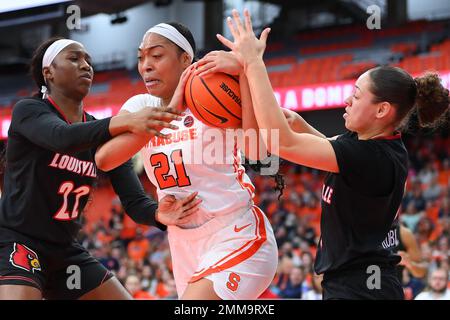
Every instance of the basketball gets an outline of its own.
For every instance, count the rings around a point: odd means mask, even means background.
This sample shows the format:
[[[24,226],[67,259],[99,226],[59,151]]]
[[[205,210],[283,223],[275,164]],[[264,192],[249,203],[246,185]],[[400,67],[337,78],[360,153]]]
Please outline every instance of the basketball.
[[[192,73],[187,82],[185,89],[185,98],[186,104],[193,114],[197,118],[205,124],[212,127],[225,128],[240,128],[242,115],[240,89],[238,80],[232,76],[224,73],[213,73],[200,77]]]

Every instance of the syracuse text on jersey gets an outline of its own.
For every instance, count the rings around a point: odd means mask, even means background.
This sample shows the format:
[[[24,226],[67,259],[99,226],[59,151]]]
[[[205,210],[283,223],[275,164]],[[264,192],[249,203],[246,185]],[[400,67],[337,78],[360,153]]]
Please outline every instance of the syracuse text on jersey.
[[[143,148],[158,150],[169,147],[179,147],[183,149],[183,162],[187,164],[214,165],[226,165],[233,164],[234,160],[227,151],[237,148],[241,150],[247,149],[249,153],[255,157],[259,154],[259,159],[264,159],[268,157],[263,148],[257,148],[257,145],[264,145],[263,135],[272,142],[272,150],[278,146],[279,136],[278,130],[270,130],[270,138],[267,130],[260,130],[259,133],[253,129],[228,129],[192,127],[184,129],[163,131],[162,133],[167,134],[167,138],[153,136]],[[266,161],[276,161],[279,159],[270,158]]]

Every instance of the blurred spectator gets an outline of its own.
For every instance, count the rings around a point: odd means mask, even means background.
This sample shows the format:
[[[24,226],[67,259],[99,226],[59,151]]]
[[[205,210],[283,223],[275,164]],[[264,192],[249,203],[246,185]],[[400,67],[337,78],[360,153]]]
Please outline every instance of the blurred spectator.
[[[163,298],[169,300],[173,300],[178,298],[177,290],[176,289],[175,280],[172,278],[168,279],[167,278],[165,286],[167,294],[165,294],[167,295]]]
[[[416,233],[416,237],[419,243],[422,243],[427,242],[432,240],[433,232],[435,228],[433,222],[428,217],[422,216],[424,217],[421,217],[416,226],[415,233]]]
[[[149,242],[143,235],[142,231],[139,227],[136,230],[136,235],[134,239],[130,242],[129,242],[127,250],[128,254],[129,257],[133,260],[139,263],[142,263],[143,261],[147,256],[149,252],[150,243]]]
[[[406,194],[403,201],[403,206],[407,208],[410,203],[413,203],[416,212],[419,212],[425,210],[426,206],[426,202],[423,196],[422,191],[422,186],[420,180],[416,179],[412,181],[412,189],[408,192]]]
[[[416,226],[423,215],[423,212],[419,212],[416,207],[414,202],[412,201],[410,202],[409,202],[406,208],[406,210],[400,217],[401,222],[409,229],[412,230],[416,230]]]
[[[127,289],[134,299],[145,300],[152,300],[156,298],[154,297],[147,292],[141,289],[141,282],[138,276],[132,274],[127,276],[125,283],[125,288]]]
[[[419,293],[415,299],[416,300],[450,300],[450,290],[446,287],[448,287],[448,271],[445,269],[438,269],[431,273],[428,284],[429,290]]]
[[[421,183],[426,186],[430,186],[430,185],[433,180],[433,179],[437,177],[437,172],[434,170],[432,162],[427,162],[426,167],[422,169],[418,175],[418,178]]]
[[[280,290],[279,296],[283,298],[294,299],[301,299],[303,294],[306,290],[304,285],[305,275],[303,267],[293,267],[290,273],[289,278],[284,289]]]
[[[442,191],[443,188],[439,185],[438,181],[438,177],[436,174],[431,180],[430,184],[423,193],[423,196],[426,201],[433,201],[437,199],[440,195]]]
[[[141,274],[141,283],[142,289],[153,294],[154,296],[156,289],[157,282],[154,277],[154,273],[152,267],[147,264],[143,266]]]
[[[311,289],[304,294],[302,298],[304,300],[322,300],[322,288],[321,284],[323,279],[323,274],[319,275],[315,274],[313,274],[312,281],[312,285]]]
[[[305,271],[306,274],[313,274],[314,270],[313,269],[314,262],[312,253],[309,251],[303,251],[301,255],[302,266]]]
[[[98,257],[98,260],[108,269],[116,273],[119,271],[120,267],[120,263],[118,258],[117,257],[117,252],[114,256],[112,253],[113,250],[119,250],[120,253],[120,249],[118,248],[110,249],[112,248],[108,245],[104,247],[106,252],[104,253],[106,253],[103,257]]]
[[[450,218],[450,201],[448,197],[444,197],[442,201],[442,203],[438,212],[438,215],[439,219],[446,219]]]

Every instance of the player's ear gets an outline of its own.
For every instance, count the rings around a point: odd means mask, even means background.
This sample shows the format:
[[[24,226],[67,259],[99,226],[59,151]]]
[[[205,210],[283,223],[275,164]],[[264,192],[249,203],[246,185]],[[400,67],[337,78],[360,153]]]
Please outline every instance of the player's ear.
[[[378,118],[382,118],[390,114],[393,110],[393,105],[388,102],[382,102],[378,104],[377,109],[376,117]]]
[[[190,64],[191,66],[191,57],[185,52],[183,52],[181,57],[183,66],[183,68],[187,68]]]
[[[42,70],[42,74],[46,83],[48,84],[49,80],[53,80],[53,75],[51,70],[50,67],[44,67]]]

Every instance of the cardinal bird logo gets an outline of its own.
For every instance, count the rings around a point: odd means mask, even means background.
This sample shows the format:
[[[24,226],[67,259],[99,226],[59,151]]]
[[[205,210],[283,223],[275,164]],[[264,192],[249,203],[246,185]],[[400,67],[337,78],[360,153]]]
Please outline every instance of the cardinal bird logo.
[[[26,246],[18,243],[14,243],[14,249],[10,256],[10,261],[12,265],[21,269],[34,273],[34,270],[41,271],[41,266],[37,254],[32,250]]]

